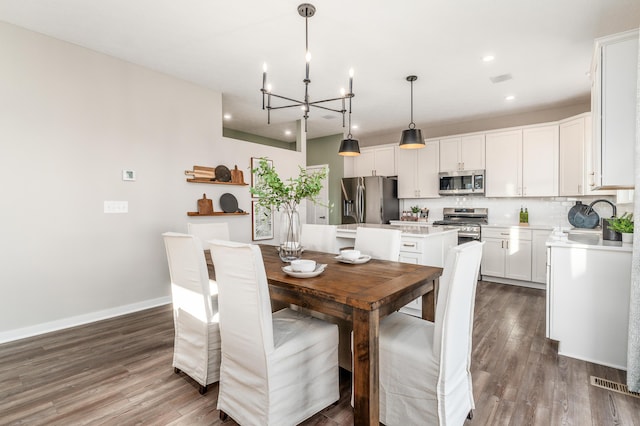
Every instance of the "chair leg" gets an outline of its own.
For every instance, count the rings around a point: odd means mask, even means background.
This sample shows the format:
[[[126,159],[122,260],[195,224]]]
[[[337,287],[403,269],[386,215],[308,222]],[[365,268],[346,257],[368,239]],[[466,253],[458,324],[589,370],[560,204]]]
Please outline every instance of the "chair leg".
[[[220,410],[220,412],[219,417],[221,421],[226,421],[228,418],[228,416],[224,411]]]
[[[470,410],[467,416],[468,421],[469,420],[472,420],[473,418],[473,410]]]
[[[174,373],[176,374],[178,374],[182,371],[176,367],[174,367]]]
[[[207,392],[208,388],[209,387],[205,386],[199,385],[199,392],[202,396],[203,395]]]

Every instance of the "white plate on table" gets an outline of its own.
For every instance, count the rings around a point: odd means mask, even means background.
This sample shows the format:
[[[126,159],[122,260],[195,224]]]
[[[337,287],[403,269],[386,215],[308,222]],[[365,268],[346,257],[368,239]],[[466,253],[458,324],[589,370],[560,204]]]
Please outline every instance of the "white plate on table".
[[[283,272],[293,277],[300,278],[308,278],[315,277],[321,274],[325,270],[326,264],[317,264],[315,270],[310,272],[299,272],[293,271],[290,265],[282,267]]]
[[[371,260],[371,256],[367,255],[362,255],[357,259],[353,260],[349,259],[347,259],[339,255],[335,257],[339,262],[351,264],[362,264],[367,262]]]

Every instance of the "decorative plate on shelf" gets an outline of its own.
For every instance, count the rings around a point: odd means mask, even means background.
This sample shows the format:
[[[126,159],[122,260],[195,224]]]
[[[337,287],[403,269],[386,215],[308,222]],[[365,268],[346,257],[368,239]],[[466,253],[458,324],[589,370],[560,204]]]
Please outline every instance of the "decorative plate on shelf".
[[[234,213],[238,211],[238,202],[235,196],[229,193],[224,193],[220,198],[220,204],[223,212],[228,213]]]
[[[231,175],[230,171],[227,167],[223,165],[220,165],[215,168],[215,177],[216,181],[223,182],[230,182],[231,180]]]

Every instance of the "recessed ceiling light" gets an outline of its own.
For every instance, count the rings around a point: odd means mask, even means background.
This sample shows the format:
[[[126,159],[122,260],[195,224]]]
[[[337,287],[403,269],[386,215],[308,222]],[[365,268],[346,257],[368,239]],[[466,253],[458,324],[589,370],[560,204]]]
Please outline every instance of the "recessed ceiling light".
[[[513,95],[509,95],[505,97],[506,102],[507,101],[511,101],[515,100],[515,96]]]
[[[356,124],[352,124],[351,128],[354,129],[354,130],[359,128],[360,127]]]
[[[225,113],[223,117],[224,117],[225,120],[230,120],[232,117],[232,115],[228,113]]]
[[[292,133],[290,130],[285,130],[285,135],[290,136]]]
[[[487,55],[482,58],[483,62],[490,62],[494,60],[496,58],[492,55]]]

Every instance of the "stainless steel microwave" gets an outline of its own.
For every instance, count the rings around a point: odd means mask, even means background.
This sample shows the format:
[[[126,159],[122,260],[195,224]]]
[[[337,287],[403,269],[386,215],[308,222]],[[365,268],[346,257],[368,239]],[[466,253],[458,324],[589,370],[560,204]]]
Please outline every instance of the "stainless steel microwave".
[[[439,195],[459,195],[463,194],[476,195],[481,195],[485,193],[485,170],[473,170],[469,171],[463,171],[443,172],[439,173]]]

